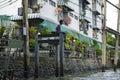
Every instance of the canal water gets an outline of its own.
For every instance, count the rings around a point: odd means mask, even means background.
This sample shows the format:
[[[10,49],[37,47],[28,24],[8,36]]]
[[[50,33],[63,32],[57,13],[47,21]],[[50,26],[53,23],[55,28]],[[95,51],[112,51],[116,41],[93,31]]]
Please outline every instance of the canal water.
[[[117,72],[115,72],[112,70],[106,70],[106,72],[100,72],[93,74],[89,75],[86,77],[76,77],[71,80],[120,80],[120,70],[117,70]]]

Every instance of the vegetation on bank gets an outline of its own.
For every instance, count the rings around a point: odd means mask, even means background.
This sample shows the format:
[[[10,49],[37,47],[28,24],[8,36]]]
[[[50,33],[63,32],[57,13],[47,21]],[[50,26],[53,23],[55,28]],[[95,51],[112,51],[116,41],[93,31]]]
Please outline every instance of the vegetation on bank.
[[[89,47],[90,49],[91,51],[92,49],[93,54],[97,55],[95,56],[97,57],[102,55],[102,49],[99,45],[99,43],[95,40],[93,40],[93,44],[89,44],[89,43],[85,41],[81,41],[81,40],[76,38],[72,35],[71,34],[66,32],[66,40],[64,44],[65,50],[67,50],[71,56],[72,55],[73,55],[75,51],[77,53],[77,57],[85,57],[85,54],[89,52],[90,51],[86,52]],[[18,30],[19,32],[21,28],[20,25],[16,24],[14,24],[12,28],[13,28],[12,31],[12,35],[10,35],[11,31],[11,29],[9,27],[3,26],[0,27],[0,37],[4,37],[3,36],[7,38],[11,37],[15,39],[19,38],[17,37],[22,38],[20,34],[20,32],[18,35]],[[112,57],[114,55],[115,51],[114,47],[115,45],[115,37],[111,36],[113,35],[108,33],[107,34],[106,40],[108,45],[107,48],[107,56]],[[35,35],[37,31],[37,27],[33,26],[32,25],[29,29],[29,33],[30,43],[29,41],[30,48],[34,48],[35,42]],[[42,34],[51,34],[52,32],[50,29],[46,28],[42,30],[39,32]],[[76,48],[73,48],[74,47]]]

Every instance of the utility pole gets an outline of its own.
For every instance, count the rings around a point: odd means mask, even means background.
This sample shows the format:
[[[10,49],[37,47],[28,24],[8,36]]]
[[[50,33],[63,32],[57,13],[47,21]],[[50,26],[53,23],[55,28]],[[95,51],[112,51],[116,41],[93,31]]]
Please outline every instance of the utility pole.
[[[103,29],[102,42],[103,42],[102,47],[102,72],[105,72],[106,59],[106,30],[105,32],[106,24],[106,0],[104,0],[104,11],[103,18],[104,16],[103,23],[103,28],[101,29]]]
[[[119,41],[119,34],[117,34],[116,37],[116,45],[115,50],[114,63],[114,70],[116,73],[117,65],[118,57],[118,53]],[[118,13],[117,26],[117,31],[119,32],[120,19],[120,10],[118,8]],[[119,1],[119,5],[118,3],[120,9],[120,0]]]
[[[23,10],[23,31],[24,45],[24,77],[27,78],[28,78],[29,66],[29,33],[28,20],[28,0],[22,0]]]

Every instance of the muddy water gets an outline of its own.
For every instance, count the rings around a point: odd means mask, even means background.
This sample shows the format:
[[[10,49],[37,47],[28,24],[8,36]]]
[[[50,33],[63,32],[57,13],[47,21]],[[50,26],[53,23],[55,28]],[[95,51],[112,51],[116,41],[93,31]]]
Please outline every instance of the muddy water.
[[[100,72],[93,74],[89,75],[86,77],[76,77],[71,80],[120,80],[120,70],[117,70],[117,72],[115,72],[112,70],[106,70],[106,72]]]

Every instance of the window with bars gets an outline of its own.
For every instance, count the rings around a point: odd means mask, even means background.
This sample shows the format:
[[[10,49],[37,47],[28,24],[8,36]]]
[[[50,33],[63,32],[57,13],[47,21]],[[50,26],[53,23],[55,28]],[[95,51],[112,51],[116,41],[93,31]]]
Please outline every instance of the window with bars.
[[[74,17],[77,21],[78,20],[78,16],[74,15]]]
[[[69,13],[70,16],[73,17],[73,13]]]
[[[51,5],[55,7],[56,5],[56,3],[54,1],[50,0],[49,1],[49,2]]]

